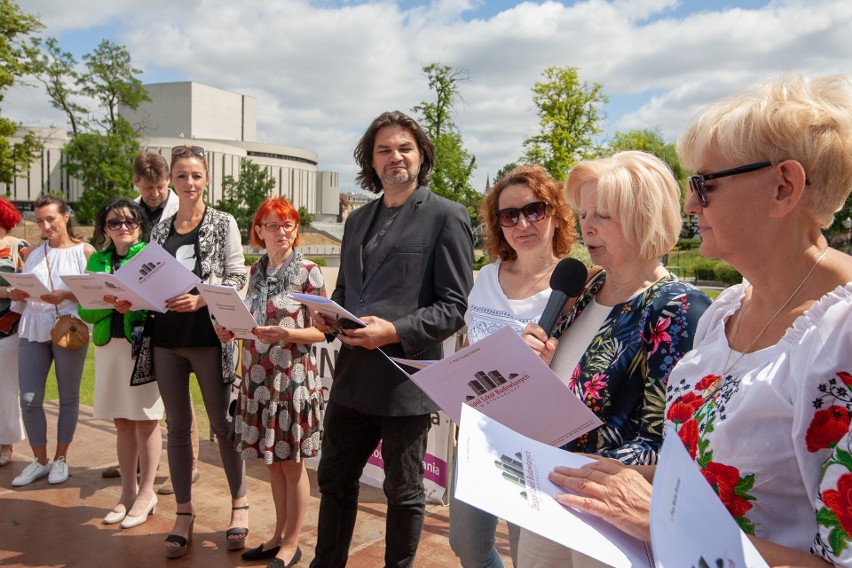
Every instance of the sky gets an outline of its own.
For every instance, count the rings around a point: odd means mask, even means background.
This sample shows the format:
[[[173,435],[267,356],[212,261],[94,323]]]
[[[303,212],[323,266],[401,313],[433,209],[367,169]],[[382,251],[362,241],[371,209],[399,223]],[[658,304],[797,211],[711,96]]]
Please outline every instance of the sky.
[[[110,0],[17,0],[26,11],[37,15],[46,27],[41,35],[57,38],[61,47],[80,59],[104,38],[127,47],[144,83],[192,81],[257,97],[258,142],[306,148],[319,154],[319,169],[340,172],[340,191],[356,190],[353,146],[374,117],[387,109],[408,112],[421,101],[433,100],[422,67],[435,62],[468,72],[455,107],[455,120],[468,150],[477,157],[473,185],[481,191],[499,169],[523,156],[523,141],[539,131],[531,89],[548,66],[576,66],[582,81],[601,84],[609,101],[604,107],[602,142],[618,131],[654,128],[670,143],[708,103],[788,72],[823,74],[852,71],[852,2],[845,0],[583,0],[579,1],[375,0],[183,0]],[[26,125],[67,127],[66,116],[51,108],[40,87],[15,86],[3,100],[3,114]]]

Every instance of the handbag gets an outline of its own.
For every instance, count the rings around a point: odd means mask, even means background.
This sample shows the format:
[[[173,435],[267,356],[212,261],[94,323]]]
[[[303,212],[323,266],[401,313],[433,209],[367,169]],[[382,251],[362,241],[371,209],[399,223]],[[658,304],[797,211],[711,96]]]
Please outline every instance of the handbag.
[[[88,344],[89,340],[89,328],[82,320],[75,316],[70,314],[59,315],[58,307],[54,305],[57,317],[51,330],[51,339],[53,344],[64,349],[74,350],[79,349]],[[44,253],[48,274],[48,279],[53,292],[53,287],[50,267],[47,256],[47,243],[45,243],[45,249]]]

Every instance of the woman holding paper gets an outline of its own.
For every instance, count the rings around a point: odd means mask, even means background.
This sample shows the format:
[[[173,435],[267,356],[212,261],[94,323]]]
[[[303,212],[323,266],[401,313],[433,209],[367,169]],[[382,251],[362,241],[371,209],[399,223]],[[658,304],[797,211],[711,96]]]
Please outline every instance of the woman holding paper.
[[[112,305],[114,309],[78,309],[80,318],[93,325],[92,338],[95,345],[95,368],[94,419],[113,419],[117,433],[116,447],[122,483],[122,491],[119,502],[103,520],[104,524],[121,523],[121,528],[131,528],[145,522],[155,509],[157,501],[153,486],[162,448],[162,438],[158,424],[163,416],[163,405],[156,382],[132,387],[130,380],[134,362],[131,346],[134,332],[141,332],[141,326],[145,319],[145,312],[134,312],[129,302],[117,300],[116,296],[105,296],[104,300]],[[95,245],[102,250],[89,257],[87,272],[114,273],[144,247],[148,237],[144,211],[133,201],[119,197],[99,210],[95,224]],[[139,484],[137,485],[137,461],[139,465]]]
[[[693,351],[681,360],[669,378],[665,433],[679,437],[725,506],[770,565],[852,566],[852,527],[850,523],[849,482],[852,477],[852,444],[849,425],[852,414],[852,258],[829,247],[822,233],[849,196],[852,185],[852,76],[809,77],[791,74],[754,90],[713,104],[679,139],[677,148],[682,164],[700,173],[689,178],[690,194],[683,209],[698,218],[702,255],[723,258],[743,274],[744,282],[723,292],[701,319]],[[580,495],[560,495],[560,502],[601,517],[634,536],[649,541],[650,485],[640,473],[605,460],[578,469],[557,468],[550,480]]]
[[[47,475],[49,483],[58,484],[67,480],[69,473],[66,457],[76,428],[79,410],[79,393],[87,346],[77,349],[65,349],[52,344],[51,331],[56,320],[60,315],[77,313],[77,299],[61,279],[61,275],[84,274],[87,261],[94,249],[75,234],[69,206],[59,196],[41,195],[34,203],[35,219],[44,239],[44,243],[31,249],[21,272],[35,274],[52,292],[36,299],[15,288],[11,288],[12,309],[21,314],[18,330],[19,342],[19,381],[22,418],[35,458],[12,482],[12,486],[26,486]],[[48,373],[53,361],[59,393],[60,409],[58,421],[57,443],[53,464],[48,461],[46,419],[43,403]]]
[[[605,424],[567,444],[563,449],[608,457],[627,464],[655,464],[662,441],[662,427],[666,379],[677,360],[692,348],[694,330],[699,318],[710,303],[706,295],[667,272],[660,259],[674,247],[681,231],[680,189],[669,167],[654,155],[629,150],[604,159],[580,162],[571,170],[566,183],[569,204],[579,213],[581,233],[593,262],[605,270],[591,277],[571,310],[561,316],[551,339],[537,324],[528,325],[523,337]],[[519,542],[519,564],[524,567],[563,566],[578,566],[599,566],[597,562],[524,529]]]
[[[243,549],[248,530],[248,518],[244,463],[228,439],[227,411],[234,374],[233,345],[219,342],[204,300],[195,290],[167,300],[167,313],[150,313],[145,332],[150,334],[150,341],[143,341],[134,374],[134,383],[156,379],[166,410],[168,430],[167,450],[170,472],[177,504],[177,516],[174,527],[164,545],[167,558],[178,558],[186,553],[191,539],[195,514],[191,498],[193,455],[191,440],[192,411],[189,390],[190,372],[196,375],[212,430],[216,435],[223,467],[230,489],[232,509],[226,536],[227,550]],[[240,290],[247,280],[239,230],[233,216],[207,206],[203,199],[209,179],[204,149],[198,146],[183,145],[172,149],[171,180],[180,201],[177,214],[161,221],[153,230],[151,241],[158,243],[206,283],[228,285]]]
[[[24,440],[24,428],[21,418],[18,382],[18,353],[19,341],[16,333],[20,314],[11,310],[11,288],[3,277],[3,273],[18,273],[22,269],[29,245],[26,241],[16,238],[8,233],[21,221],[22,216],[16,207],[4,198],[0,197],[0,359],[3,363],[4,370],[0,375],[0,467],[10,464],[12,458],[13,444]]]
[[[482,200],[481,215],[486,227],[485,250],[494,263],[482,267],[468,299],[468,309],[465,315],[469,342],[474,343],[507,325],[521,332],[526,324],[537,321],[548,301],[551,291],[549,284],[550,276],[558,261],[569,253],[576,238],[576,219],[567,202],[562,187],[541,166],[531,165],[515,168],[499,179]],[[497,517],[456,499],[453,492],[450,501],[450,545],[464,567],[502,567],[503,563],[495,548],[495,532],[498,521]],[[515,559],[519,527],[509,524],[509,539],[512,558]]]
[[[299,214],[285,198],[279,197],[265,200],[253,217],[251,243],[268,252],[252,266],[245,301],[257,323],[252,333],[259,339],[243,341],[242,363],[243,371],[235,421],[235,446],[244,459],[264,459],[269,469],[277,524],[271,539],[242,554],[244,560],[273,559],[268,566],[283,568],[295,564],[301,556],[298,540],[308,505],[310,488],[304,460],[317,455],[321,446],[324,403],[321,385],[309,344],[325,340],[324,334],[311,325],[308,309],[287,296],[287,292],[327,296],[322,274],[317,265],[305,259],[294,247],[298,244]],[[223,342],[233,341],[234,333],[218,325],[216,331]]]

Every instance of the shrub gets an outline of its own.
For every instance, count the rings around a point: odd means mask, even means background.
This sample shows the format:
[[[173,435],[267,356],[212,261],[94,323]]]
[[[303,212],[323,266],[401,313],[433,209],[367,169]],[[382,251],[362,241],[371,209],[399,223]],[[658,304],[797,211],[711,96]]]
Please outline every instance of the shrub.
[[[306,257],[306,260],[310,261],[316,264],[317,266],[324,267],[328,265],[327,259],[324,257]]]
[[[719,260],[714,268],[713,272],[715,279],[723,282],[728,285],[738,284],[742,282],[742,275],[735,269],[726,262]]]

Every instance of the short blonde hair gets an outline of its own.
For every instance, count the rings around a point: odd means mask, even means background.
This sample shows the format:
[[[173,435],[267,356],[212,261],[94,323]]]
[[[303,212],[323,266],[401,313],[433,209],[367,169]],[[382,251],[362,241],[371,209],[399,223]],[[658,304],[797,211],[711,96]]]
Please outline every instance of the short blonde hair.
[[[626,241],[638,244],[641,257],[645,259],[658,258],[670,251],[678,240],[682,226],[680,208],[681,196],[680,189],[670,168],[662,160],[651,154],[638,151],[625,151],[606,158],[584,161],[576,164],[569,174],[566,183],[568,201],[575,210],[579,207],[581,187],[588,182],[595,182],[597,190],[597,208],[602,212],[618,220],[621,224],[624,237]]]
[[[808,181],[801,203],[822,228],[830,226],[835,213],[841,209],[852,188],[852,76],[836,75],[812,78],[800,73],[778,78],[758,88],[712,104],[683,134],[677,142],[677,152],[683,165],[694,171],[700,167],[704,159],[712,150],[733,167],[766,160],[776,164],[786,160],[794,160],[801,163]]]

